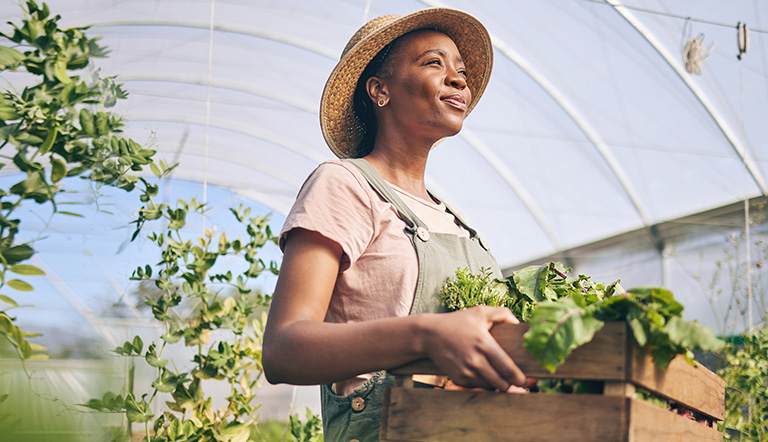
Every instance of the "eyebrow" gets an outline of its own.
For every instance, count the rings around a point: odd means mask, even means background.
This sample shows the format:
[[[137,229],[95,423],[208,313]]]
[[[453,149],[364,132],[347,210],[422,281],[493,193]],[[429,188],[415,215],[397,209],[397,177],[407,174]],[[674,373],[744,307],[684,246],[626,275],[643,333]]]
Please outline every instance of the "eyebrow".
[[[417,59],[420,59],[426,55],[431,54],[435,54],[439,55],[443,57],[447,57],[447,53],[442,49],[436,48],[434,49],[430,49],[426,51],[419,55]],[[460,54],[457,58],[457,61],[464,64],[464,60],[461,58]]]

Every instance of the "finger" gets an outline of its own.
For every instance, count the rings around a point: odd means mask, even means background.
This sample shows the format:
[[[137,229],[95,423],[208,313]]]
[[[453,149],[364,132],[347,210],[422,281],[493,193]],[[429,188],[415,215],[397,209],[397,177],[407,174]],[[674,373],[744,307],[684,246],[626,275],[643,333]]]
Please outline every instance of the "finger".
[[[519,386],[523,386],[527,383],[527,378],[523,372],[514,361],[498,344],[494,339],[493,348],[488,351],[488,359],[495,370],[506,383],[505,390],[510,384]]]
[[[489,361],[488,365],[481,368],[479,374],[492,388],[501,391],[505,391],[511,386],[511,382],[504,378],[495,368]]]
[[[520,322],[515,316],[508,308],[504,307],[489,307],[488,312],[486,318],[493,323],[504,323],[519,324]]]
[[[505,391],[508,393],[521,394],[525,394],[530,392],[525,388],[513,385],[512,385]]]

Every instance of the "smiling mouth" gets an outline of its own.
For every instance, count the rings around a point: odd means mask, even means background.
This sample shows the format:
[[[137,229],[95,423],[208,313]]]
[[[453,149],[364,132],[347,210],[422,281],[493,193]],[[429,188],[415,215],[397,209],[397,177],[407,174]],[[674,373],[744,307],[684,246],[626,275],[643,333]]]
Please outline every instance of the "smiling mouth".
[[[462,111],[466,111],[467,106],[462,96],[455,95],[451,95],[442,99],[442,100],[452,106]]]

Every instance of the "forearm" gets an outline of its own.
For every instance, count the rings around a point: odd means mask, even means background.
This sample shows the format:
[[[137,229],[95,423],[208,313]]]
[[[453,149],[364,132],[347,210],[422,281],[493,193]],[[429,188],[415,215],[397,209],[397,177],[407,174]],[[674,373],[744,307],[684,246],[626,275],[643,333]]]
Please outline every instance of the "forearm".
[[[428,315],[413,316],[381,319],[356,323],[327,323],[310,320],[303,320],[284,325],[278,329],[269,328],[265,334],[262,359],[266,377],[270,383],[321,384],[334,382],[350,378],[358,374],[392,368],[422,357],[427,356],[424,348],[425,320]]]

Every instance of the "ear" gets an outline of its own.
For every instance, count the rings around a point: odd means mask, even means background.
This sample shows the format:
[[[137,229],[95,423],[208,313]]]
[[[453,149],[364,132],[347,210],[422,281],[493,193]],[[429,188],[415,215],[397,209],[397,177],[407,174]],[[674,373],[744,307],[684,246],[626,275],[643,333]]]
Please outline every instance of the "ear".
[[[372,76],[367,80],[366,85],[366,90],[368,95],[373,103],[377,103],[380,99],[384,99],[385,101],[389,101],[388,90],[386,83],[380,77]]]

